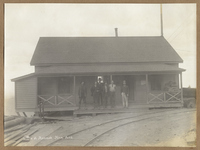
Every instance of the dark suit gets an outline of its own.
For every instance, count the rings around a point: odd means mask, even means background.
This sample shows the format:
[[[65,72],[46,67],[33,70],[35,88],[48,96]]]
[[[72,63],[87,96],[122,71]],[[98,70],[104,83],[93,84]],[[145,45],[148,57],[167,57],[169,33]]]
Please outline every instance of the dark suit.
[[[105,109],[107,106],[109,94],[109,89],[108,85],[104,85],[103,88],[102,97],[103,95],[104,104],[103,102]]]
[[[99,94],[99,106],[103,105],[103,83],[100,82],[100,84],[98,81],[97,86],[98,86],[100,91]]]
[[[91,96],[93,96],[94,104],[94,108],[98,107],[99,105],[100,94],[100,90],[98,85],[94,86],[92,86],[91,91]]]

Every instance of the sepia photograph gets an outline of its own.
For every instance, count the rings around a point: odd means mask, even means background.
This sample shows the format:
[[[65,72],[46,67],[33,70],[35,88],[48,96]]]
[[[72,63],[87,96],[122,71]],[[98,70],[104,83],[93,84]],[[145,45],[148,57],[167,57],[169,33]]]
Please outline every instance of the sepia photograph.
[[[4,3],[4,10],[4,140],[4,146],[53,146],[110,147],[196,147],[196,94],[197,80],[196,61],[197,37],[196,20],[196,3],[145,3],[141,4],[127,3],[102,3],[98,4],[92,3]]]

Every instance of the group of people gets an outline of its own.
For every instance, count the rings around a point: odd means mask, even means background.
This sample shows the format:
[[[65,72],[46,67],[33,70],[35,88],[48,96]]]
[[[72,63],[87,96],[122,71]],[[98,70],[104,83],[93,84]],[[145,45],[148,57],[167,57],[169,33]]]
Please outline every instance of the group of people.
[[[103,83],[102,82],[101,78],[99,78],[97,83],[96,81],[93,86],[91,88],[91,96],[93,97],[94,103],[94,109],[99,108],[101,107],[106,108],[108,104],[108,100],[110,99],[111,108],[114,108],[115,106],[115,102],[116,84],[115,86],[113,79],[109,85],[108,84],[107,82]],[[79,109],[80,109],[82,101],[86,108],[86,105],[87,89],[84,82],[81,82],[81,84],[78,91],[79,99]],[[124,108],[128,108],[128,104],[129,88],[126,84],[126,82],[124,79],[122,87],[121,88],[122,103]]]

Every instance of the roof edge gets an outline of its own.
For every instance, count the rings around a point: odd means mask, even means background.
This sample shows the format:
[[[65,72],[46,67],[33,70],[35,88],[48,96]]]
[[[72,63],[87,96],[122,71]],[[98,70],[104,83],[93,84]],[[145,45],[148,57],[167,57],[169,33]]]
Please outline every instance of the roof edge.
[[[15,81],[27,78],[31,77],[36,75],[36,73],[31,73],[26,75],[25,75],[15,78],[11,79],[12,82],[16,82]]]
[[[118,37],[114,36],[54,36],[48,37],[50,36],[44,37],[46,36],[42,37],[39,37],[39,39],[42,38],[145,38],[154,37],[158,37],[159,38],[161,37],[165,38],[162,36],[158,36],[160,35],[156,36],[152,35],[153,36],[149,35],[151,36],[119,36],[118,34]]]
[[[162,38],[169,44],[170,47],[171,45],[171,47],[178,56],[180,57],[182,63],[183,61],[183,60],[177,52],[173,46],[172,48],[172,46],[165,37]]]
[[[140,63],[145,64],[154,63],[152,64],[157,63],[166,63],[170,64],[179,63],[183,63],[183,59],[182,61],[155,61],[139,62],[93,62],[95,63],[91,62],[77,63],[32,63],[29,65],[34,66],[46,66],[61,65],[78,65],[82,64],[80,65],[96,64],[96,65],[99,64],[99,65],[106,64],[142,64]]]

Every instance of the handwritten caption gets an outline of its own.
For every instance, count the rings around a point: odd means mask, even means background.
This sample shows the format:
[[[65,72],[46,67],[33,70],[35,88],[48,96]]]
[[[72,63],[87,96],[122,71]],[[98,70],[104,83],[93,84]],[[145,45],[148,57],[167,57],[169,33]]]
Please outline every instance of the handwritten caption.
[[[74,138],[71,136],[64,136],[66,137],[58,136],[53,136],[55,137],[50,136],[46,137],[39,136],[37,137],[32,137],[29,139],[34,140],[54,140],[52,139],[56,140],[60,140],[59,139],[61,140],[64,139],[62,140],[67,139],[69,140]]]

